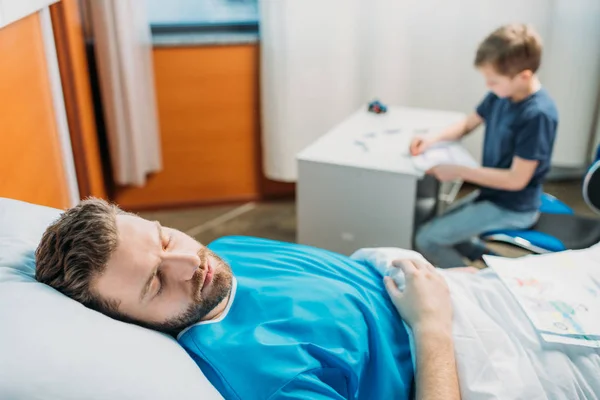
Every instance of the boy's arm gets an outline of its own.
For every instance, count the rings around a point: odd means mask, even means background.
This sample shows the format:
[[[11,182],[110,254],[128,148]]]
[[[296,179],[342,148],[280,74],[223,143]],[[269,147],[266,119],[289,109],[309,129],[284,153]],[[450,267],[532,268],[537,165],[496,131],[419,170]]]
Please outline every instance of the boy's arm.
[[[537,160],[529,160],[514,156],[511,169],[502,169],[481,167],[477,168],[471,168],[463,167],[459,175],[462,180],[481,186],[497,189],[511,191],[519,191],[525,188],[532,178],[539,163]]]
[[[511,191],[519,191],[525,188],[532,178],[541,160],[548,160],[552,152],[553,139],[556,129],[556,123],[547,114],[538,114],[529,116],[526,122],[519,129],[516,136],[515,151],[510,169],[486,168],[488,167],[471,168],[460,166],[443,165],[433,168],[430,172],[442,181],[461,179],[467,182],[490,188]]]
[[[472,113],[464,119],[448,127],[438,134],[434,136],[417,136],[411,141],[410,148],[410,153],[415,156],[424,152],[428,148],[434,144],[443,141],[455,141],[466,135],[483,123],[482,117],[476,113]]]
[[[474,112],[461,121],[458,122],[450,126],[436,136],[437,141],[453,141],[458,140],[464,136],[468,134],[474,130],[484,122],[482,118],[478,113]]]

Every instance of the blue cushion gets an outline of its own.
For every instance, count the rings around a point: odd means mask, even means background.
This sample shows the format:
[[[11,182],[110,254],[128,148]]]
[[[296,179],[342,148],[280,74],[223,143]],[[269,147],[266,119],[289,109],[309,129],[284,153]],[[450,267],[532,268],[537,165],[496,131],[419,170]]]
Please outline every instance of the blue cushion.
[[[554,252],[566,250],[565,246],[561,241],[554,237],[545,233],[533,230],[503,230],[499,231],[495,231],[489,232],[481,236],[485,239],[493,235],[502,234],[514,239],[522,239],[528,241],[533,245],[551,252]],[[520,245],[517,241],[514,245]]]
[[[482,235],[482,238],[487,239],[493,235],[505,235],[514,239],[520,238],[528,241],[533,245],[552,252],[566,250],[564,244],[556,238],[548,234],[533,230],[497,230],[495,231],[487,232]],[[555,197],[544,192],[541,197],[541,203],[540,212],[548,214],[569,214],[573,215],[574,211],[567,205]]]
[[[544,213],[553,214],[574,214],[574,212],[571,208],[561,201],[555,197],[544,192],[541,197],[541,201],[540,212]]]

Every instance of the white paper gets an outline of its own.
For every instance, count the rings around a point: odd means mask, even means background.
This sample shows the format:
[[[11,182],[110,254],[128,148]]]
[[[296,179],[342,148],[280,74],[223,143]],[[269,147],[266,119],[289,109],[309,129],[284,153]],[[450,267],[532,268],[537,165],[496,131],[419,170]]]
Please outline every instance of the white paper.
[[[596,348],[600,348],[600,340],[575,338],[567,336],[547,334],[541,334],[541,337],[545,342],[550,343],[564,344],[566,345],[587,347]]]
[[[390,134],[385,132],[392,130],[388,130],[369,132],[356,137],[354,140],[354,144],[366,152],[379,155],[389,155],[396,156],[405,154],[407,156],[410,143],[410,136],[403,134],[401,130],[393,130],[396,133]]]
[[[488,256],[484,257],[487,264],[496,272],[523,309],[542,338],[547,342],[582,345],[600,348],[600,261],[597,256],[597,248],[591,248],[586,250],[570,251],[511,259]]]
[[[422,171],[426,171],[436,166],[445,164],[454,165],[458,165],[475,168],[479,165],[469,152],[458,142],[442,142],[433,146],[420,155],[412,157],[413,162],[416,168]]]

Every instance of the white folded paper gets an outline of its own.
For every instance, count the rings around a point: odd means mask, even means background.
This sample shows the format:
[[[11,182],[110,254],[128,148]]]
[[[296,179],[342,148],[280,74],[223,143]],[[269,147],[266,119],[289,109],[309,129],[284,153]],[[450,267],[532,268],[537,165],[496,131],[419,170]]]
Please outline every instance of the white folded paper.
[[[474,168],[479,165],[469,152],[458,142],[441,142],[428,149],[423,153],[417,156],[411,157],[415,167],[416,168],[422,171],[426,171],[438,165],[460,165]]]

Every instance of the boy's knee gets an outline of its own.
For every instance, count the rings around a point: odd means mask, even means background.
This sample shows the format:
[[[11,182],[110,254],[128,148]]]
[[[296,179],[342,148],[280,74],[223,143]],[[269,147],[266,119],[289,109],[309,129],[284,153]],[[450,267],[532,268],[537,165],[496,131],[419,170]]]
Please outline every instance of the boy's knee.
[[[431,248],[436,246],[436,244],[432,237],[430,230],[428,225],[425,225],[418,230],[415,237],[415,246],[418,251],[423,252],[428,252]]]
[[[415,245],[418,250],[424,252],[441,247],[452,246],[454,237],[450,232],[445,232],[445,229],[440,229],[440,227],[435,224],[426,224],[417,231],[415,238]]]

